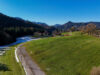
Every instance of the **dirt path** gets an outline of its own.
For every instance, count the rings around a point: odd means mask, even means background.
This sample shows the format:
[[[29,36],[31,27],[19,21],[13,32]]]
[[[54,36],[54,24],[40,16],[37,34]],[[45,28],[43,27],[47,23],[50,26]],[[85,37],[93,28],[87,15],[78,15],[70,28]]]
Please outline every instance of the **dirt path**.
[[[21,63],[22,63],[22,67],[23,66],[26,73],[26,75],[45,75],[45,74],[40,68],[32,59],[28,54],[25,49],[26,48],[21,46],[23,45],[21,45],[16,49],[18,49],[17,52],[17,54]]]

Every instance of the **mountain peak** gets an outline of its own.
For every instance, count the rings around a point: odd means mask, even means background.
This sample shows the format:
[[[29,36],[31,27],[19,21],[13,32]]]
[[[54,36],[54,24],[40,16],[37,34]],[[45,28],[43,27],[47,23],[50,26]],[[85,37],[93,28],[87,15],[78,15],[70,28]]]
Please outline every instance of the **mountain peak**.
[[[67,23],[74,23],[72,21],[68,21]]]

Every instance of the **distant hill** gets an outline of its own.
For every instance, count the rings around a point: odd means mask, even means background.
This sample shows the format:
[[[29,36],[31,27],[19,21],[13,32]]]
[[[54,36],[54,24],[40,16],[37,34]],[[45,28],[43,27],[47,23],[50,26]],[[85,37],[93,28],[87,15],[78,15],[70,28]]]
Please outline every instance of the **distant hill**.
[[[67,30],[74,26],[74,27],[79,28],[80,26],[84,26],[90,23],[92,23],[96,25],[98,29],[99,27],[100,29],[100,22],[72,22],[70,21],[66,23],[61,25],[57,25],[55,26],[54,24],[54,27],[58,28],[57,29],[66,31]]]
[[[54,25],[55,29],[56,27],[60,27],[62,25],[60,24],[56,24]]]
[[[36,24],[37,24],[46,28],[47,28],[51,27],[47,24],[42,22],[32,22]]]

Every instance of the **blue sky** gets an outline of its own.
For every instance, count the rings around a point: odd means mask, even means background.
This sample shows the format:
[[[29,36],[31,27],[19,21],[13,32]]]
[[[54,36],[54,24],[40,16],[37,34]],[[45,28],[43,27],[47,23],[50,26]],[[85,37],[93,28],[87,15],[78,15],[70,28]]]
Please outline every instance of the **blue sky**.
[[[0,0],[0,12],[1,12],[7,15],[15,17],[20,17],[26,20],[41,22],[44,22],[50,25],[57,24],[63,24],[69,21],[77,22],[81,22],[96,21],[100,21],[100,0]]]

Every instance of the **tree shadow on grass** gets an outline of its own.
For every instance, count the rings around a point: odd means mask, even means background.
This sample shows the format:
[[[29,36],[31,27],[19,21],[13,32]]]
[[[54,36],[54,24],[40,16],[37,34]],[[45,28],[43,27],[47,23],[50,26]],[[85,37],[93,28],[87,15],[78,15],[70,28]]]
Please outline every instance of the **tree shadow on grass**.
[[[0,71],[10,71],[10,70],[6,64],[1,64],[0,62]]]

